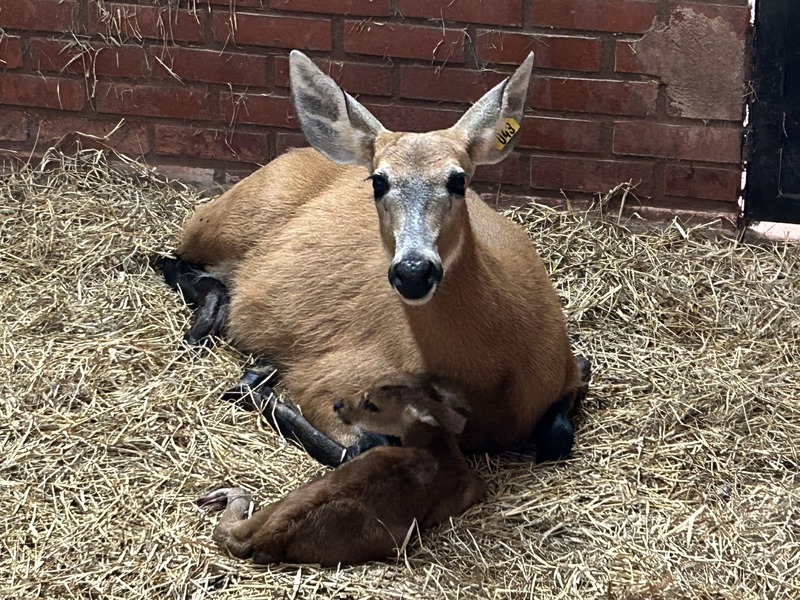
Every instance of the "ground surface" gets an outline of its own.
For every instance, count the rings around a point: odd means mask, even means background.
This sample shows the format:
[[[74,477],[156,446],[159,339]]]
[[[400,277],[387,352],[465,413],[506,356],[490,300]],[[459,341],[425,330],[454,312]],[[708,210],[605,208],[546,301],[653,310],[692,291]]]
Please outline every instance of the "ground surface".
[[[237,378],[243,357],[225,345],[208,352],[187,351],[179,346],[190,313],[149,267],[147,256],[175,245],[181,222],[200,199],[194,192],[160,186],[151,177],[116,173],[95,153],[84,153],[78,161],[57,159],[50,170],[25,171],[0,181],[0,598],[475,598],[800,598],[800,408],[797,357],[800,352],[800,247],[755,247],[673,225],[662,232],[635,235],[597,215],[557,213],[538,206],[517,213],[554,274],[579,351],[594,357],[594,383],[580,420],[575,458],[555,466],[534,466],[526,455],[476,456],[473,464],[490,483],[489,501],[414,542],[396,562],[333,570],[293,566],[261,568],[224,557],[209,540],[215,520],[194,506],[195,496],[226,482],[250,487],[261,500],[277,498],[321,469],[250,415],[216,400],[222,390]]]

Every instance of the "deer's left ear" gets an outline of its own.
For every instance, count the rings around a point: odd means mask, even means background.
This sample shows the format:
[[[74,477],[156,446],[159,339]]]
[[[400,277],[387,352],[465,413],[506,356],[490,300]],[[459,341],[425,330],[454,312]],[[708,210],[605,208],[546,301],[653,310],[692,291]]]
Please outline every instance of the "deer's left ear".
[[[532,51],[513,75],[496,86],[475,103],[451,129],[466,137],[468,144],[468,153],[474,165],[497,163],[505,158],[516,145],[523,120],[534,56]]]

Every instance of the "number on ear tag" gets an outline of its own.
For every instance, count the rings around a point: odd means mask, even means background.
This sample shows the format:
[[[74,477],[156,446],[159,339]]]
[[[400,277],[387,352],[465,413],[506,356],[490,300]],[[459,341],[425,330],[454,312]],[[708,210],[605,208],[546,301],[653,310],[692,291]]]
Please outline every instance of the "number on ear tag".
[[[496,129],[495,130],[495,137],[496,141],[495,145],[498,150],[503,150],[504,148],[520,130],[520,124],[513,118],[509,117],[500,120]]]

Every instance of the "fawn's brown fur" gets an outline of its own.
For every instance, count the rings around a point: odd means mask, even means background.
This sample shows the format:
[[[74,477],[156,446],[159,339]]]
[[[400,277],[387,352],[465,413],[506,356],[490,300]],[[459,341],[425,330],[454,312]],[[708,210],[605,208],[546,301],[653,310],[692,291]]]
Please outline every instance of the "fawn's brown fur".
[[[485,496],[487,484],[471,471],[455,440],[465,424],[468,406],[456,387],[422,377],[403,376],[389,381],[356,399],[351,397],[337,403],[334,410],[342,421],[376,432],[401,437],[402,447],[384,446],[374,448],[319,478],[298,488],[279,501],[265,506],[247,518],[251,503],[250,494],[241,488],[219,490],[199,499],[199,504],[214,508],[226,507],[212,537],[237,558],[252,558],[257,563],[289,562],[296,563],[316,563],[327,566],[385,559],[401,546],[414,522],[424,529],[460,514]]]

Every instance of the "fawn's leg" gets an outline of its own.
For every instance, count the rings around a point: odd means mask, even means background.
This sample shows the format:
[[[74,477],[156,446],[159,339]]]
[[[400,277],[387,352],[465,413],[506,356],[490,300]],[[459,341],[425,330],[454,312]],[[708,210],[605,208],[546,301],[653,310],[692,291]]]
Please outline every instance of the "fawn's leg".
[[[255,512],[251,494],[243,488],[221,488],[197,499],[197,504],[209,511],[216,511],[223,510],[220,520],[214,530],[211,538],[235,557],[245,559],[253,556],[253,537],[263,526],[271,514],[274,505],[268,505]]]

